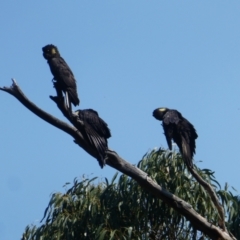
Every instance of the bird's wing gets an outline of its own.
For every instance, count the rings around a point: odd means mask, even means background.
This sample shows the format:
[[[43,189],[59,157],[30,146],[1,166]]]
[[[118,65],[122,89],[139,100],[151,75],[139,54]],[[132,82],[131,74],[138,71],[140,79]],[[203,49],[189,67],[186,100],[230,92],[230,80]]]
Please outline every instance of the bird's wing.
[[[107,148],[107,143],[106,139],[98,135],[98,133],[87,123],[84,124],[84,129],[88,140],[92,146],[94,146],[97,151],[98,155],[99,166],[100,165],[102,169],[106,162],[105,161],[106,152]]]
[[[55,79],[59,81],[60,81],[65,84],[66,87],[75,87],[76,85],[76,81],[72,72],[70,68],[63,58],[59,57],[60,58],[54,58],[50,60],[49,59],[49,64],[51,69],[54,76],[55,77],[59,79]]]
[[[185,132],[184,137],[189,145],[191,153],[191,155],[192,157],[195,152],[196,144],[195,145],[195,140],[196,140],[198,136],[194,127],[187,119],[183,118],[183,119],[179,125],[180,126],[180,130],[183,132]]]
[[[95,148],[98,156],[97,157],[99,164],[102,167],[102,169],[105,164],[105,161],[106,151],[108,148],[107,139],[99,134],[95,129],[94,126],[93,121],[92,121],[88,119],[95,118],[92,116],[98,117],[97,111],[86,109],[84,110],[78,110],[79,121],[80,119],[84,124],[83,126],[81,125],[80,124],[78,129],[83,133],[85,139],[89,142],[89,144]],[[93,117],[88,117],[91,116]]]
[[[81,110],[84,114],[84,120],[88,122],[94,129],[99,135],[107,139],[111,137],[111,135],[110,131],[106,122],[100,118],[97,112],[92,109]]]
[[[192,159],[195,152],[196,144],[195,145],[195,140],[198,136],[194,127],[187,119],[183,118],[182,119],[177,125],[177,132],[175,138],[174,136],[174,141],[176,142],[179,147],[181,154],[182,152],[183,157],[190,167],[193,167]]]
[[[66,91],[69,93],[71,101],[75,106],[79,104],[79,100],[78,96],[77,91],[76,81],[73,74],[71,70],[63,58],[59,57],[61,58],[54,58],[49,61],[49,64],[52,72],[54,76],[54,79],[58,81],[62,87],[63,92],[64,91]]]

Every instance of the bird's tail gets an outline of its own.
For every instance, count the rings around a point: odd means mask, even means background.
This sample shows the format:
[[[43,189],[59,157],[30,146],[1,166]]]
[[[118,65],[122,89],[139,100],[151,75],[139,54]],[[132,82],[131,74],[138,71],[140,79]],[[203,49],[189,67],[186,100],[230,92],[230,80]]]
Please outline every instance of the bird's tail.
[[[182,139],[182,153],[181,153],[185,162],[189,168],[193,168],[192,154],[190,148],[190,147],[185,138],[183,136]]]
[[[67,90],[69,97],[69,103],[73,103],[75,107],[76,106],[79,105],[80,101],[78,97],[77,91],[75,89],[69,88]]]

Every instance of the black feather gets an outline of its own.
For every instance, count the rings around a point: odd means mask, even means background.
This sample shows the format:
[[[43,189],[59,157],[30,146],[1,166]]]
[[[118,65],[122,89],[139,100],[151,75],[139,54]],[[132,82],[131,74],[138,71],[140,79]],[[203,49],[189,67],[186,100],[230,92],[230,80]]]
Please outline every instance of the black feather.
[[[70,68],[62,57],[61,57],[59,52],[56,46],[52,45],[46,45],[46,46],[42,48],[44,58],[46,59],[49,65],[52,75],[53,73],[54,79],[58,85],[65,94],[66,96],[68,102],[74,104],[74,106],[79,105],[80,102],[78,97],[77,90],[76,81],[72,72]]]
[[[83,133],[90,145],[94,147],[97,151],[98,156],[97,159],[99,161],[99,165],[100,165],[102,169],[106,163],[105,161],[106,155],[106,151],[108,148],[108,143],[107,139],[111,137],[111,135],[110,131],[106,122],[100,118],[97,112],[91,109],[87,109],[83,110],[78,110],[74,113],[77,113],[80,121],[81,120],[84,124],[83,131]],[[81,131],[82,127],[79,130]]]
[[[172,149],[172,145],[171,140],[172,140],[172,138],[179,148],[180,151],[186,163],[189,167],[193,168],[192,158],[195,153],[196,145],[195,140],[196,140],[198,136],[194,127],[190,122],[181,115],[181,113],[176,110],[173,110],[165,108],[158,108],[153,111],[153,116],[158,120],[162,121],[162,123],[167,142],[170,150]]]

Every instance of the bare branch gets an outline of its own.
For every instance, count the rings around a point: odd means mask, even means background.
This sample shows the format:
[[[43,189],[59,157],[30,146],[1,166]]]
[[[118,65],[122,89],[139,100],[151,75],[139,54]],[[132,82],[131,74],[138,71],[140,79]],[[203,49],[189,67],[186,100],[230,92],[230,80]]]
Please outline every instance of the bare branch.
[[[173,208],[182,215],[186,217],[196,228],[204,233],[213,239],[236,239],[230,236],[227,232],[221,230],[221,229],[210,223],[193,209],[192,206],[180,198],[169,192],[163,188],[155,182],[144,172],[137,167],[133,166],[117,155],[117,153],[109,150],[108,155],[109,159],[108,164],[109,165],[136,180],[141,186],[166,203]]]
[[[223,239],[228,240],[232,240],[236,238],[230,236],[227,232],[222,230],[209,222],[195,211],[188,203],[167,191],[160,186],[149,177],[148,178],[147,174],[138,168],[132,165],[123,159],[115,152],[111,150],[107,150],[107,164],[112,167],[129,176],[136,180],[138,183],[140,185],[152,194],[163,201],[182,215],[186,217],[196,228],[215,240]],[[22,104],[35,114],[44,120],[72,136],[77,144],[92,156],[96,158],[96,153],[94,149],[90,146],[88,144],[79,130],[43,111],[30,101],[26,97],[18,86],[14,79],[11,88],[6,87],[0,88],[0,90],[4,91],[12,95],[18,99]],[[56,103],[58,107],[71,123],[76,126],[78,123],[74,117],[74,115],[68,112],[65,107],[63,98],[59,96],[50,98]]]
[[[194,169],[188,166],[188,169],[194,177],[198,182],[199,184],[203,186],[203,188],[207,191],[210,196],[211,199],[218,211],[218,213],[220,217],[219,222],[219,226],[225,231],[227,231],[225,224],[225,219],[224,221],[225,216],[224,209],[222,205],[220,203],[216,194],[211,185],[204,180]]]
[[[36,115],[45,121],[67,133],[72,136],[75,140],[73,141],[77,144],[90,154],[92,156],[96,158],[97,154],[94,149],[91,148],[85,140],[83,136],[80,131],[76,128],[64,122],[44,111],[38,107],[27,98],[19,87],[14,79],[12,79],[13,83],[10,87],[6,87],[0,88],[0,90],[4,91],[12,95],[19,100],[22,104]],[[64,98],[63,100],[57,99],[57,97],[51,97],[52,100],[61,106],[61,102],[64,102]],[[67,116],[67,118],[71,118],[68,115],[67,111],[68,110],[64,111],[64,107],[62,107],[61,110],[63,112],[64,116]]]

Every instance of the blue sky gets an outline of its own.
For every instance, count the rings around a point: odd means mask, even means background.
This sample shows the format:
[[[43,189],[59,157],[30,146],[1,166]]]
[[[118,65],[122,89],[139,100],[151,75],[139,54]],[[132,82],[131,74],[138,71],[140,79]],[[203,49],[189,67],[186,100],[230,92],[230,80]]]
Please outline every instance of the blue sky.
[[[70,66],[78,82],[78,91],[81,102],[80,109],[94,108],[108,124],[113,135],[108,146],[132,164],[136,164],[147,151],[155,147],[168,147],[160,123],[152,117],[152,111],[158,107],[166,107],[179,110],[196,128],[198,135],[195,160],[200,168],[208,168],[214,171],[217,179],[222,185],[226,182],[240,191],[239,174],[240,158],[238,154],[240,142],[240,101],[239,97],[240,81],[240,1],[103,1],[31,1],[1,1],[0,29],[1,37],[0,86],[10,86],[12,76],[28,97],[41,108],[63,120],[64,118],[53,102],[49,99],[49,95],[55,95],[51,80],[52,76],[46,61],[42,56],[41,48],[47,44],[55,44],[59,49],[62,56]],[[1,129],[0,144],[1,148],[0,187],[1,194],[0,207],[0,235],[6,240],[19,239],[27,224],[38,224],[53,192],[64,191],[63,185],[67,182],[72,182],[74,178],[83,176],[105,178],[111,178],[116,171],[108,166],[101,170],[97,162],[74,143],[72,138],[38,118],[21,105],[16,99],[4,92],[0,92],[1,112]]]

